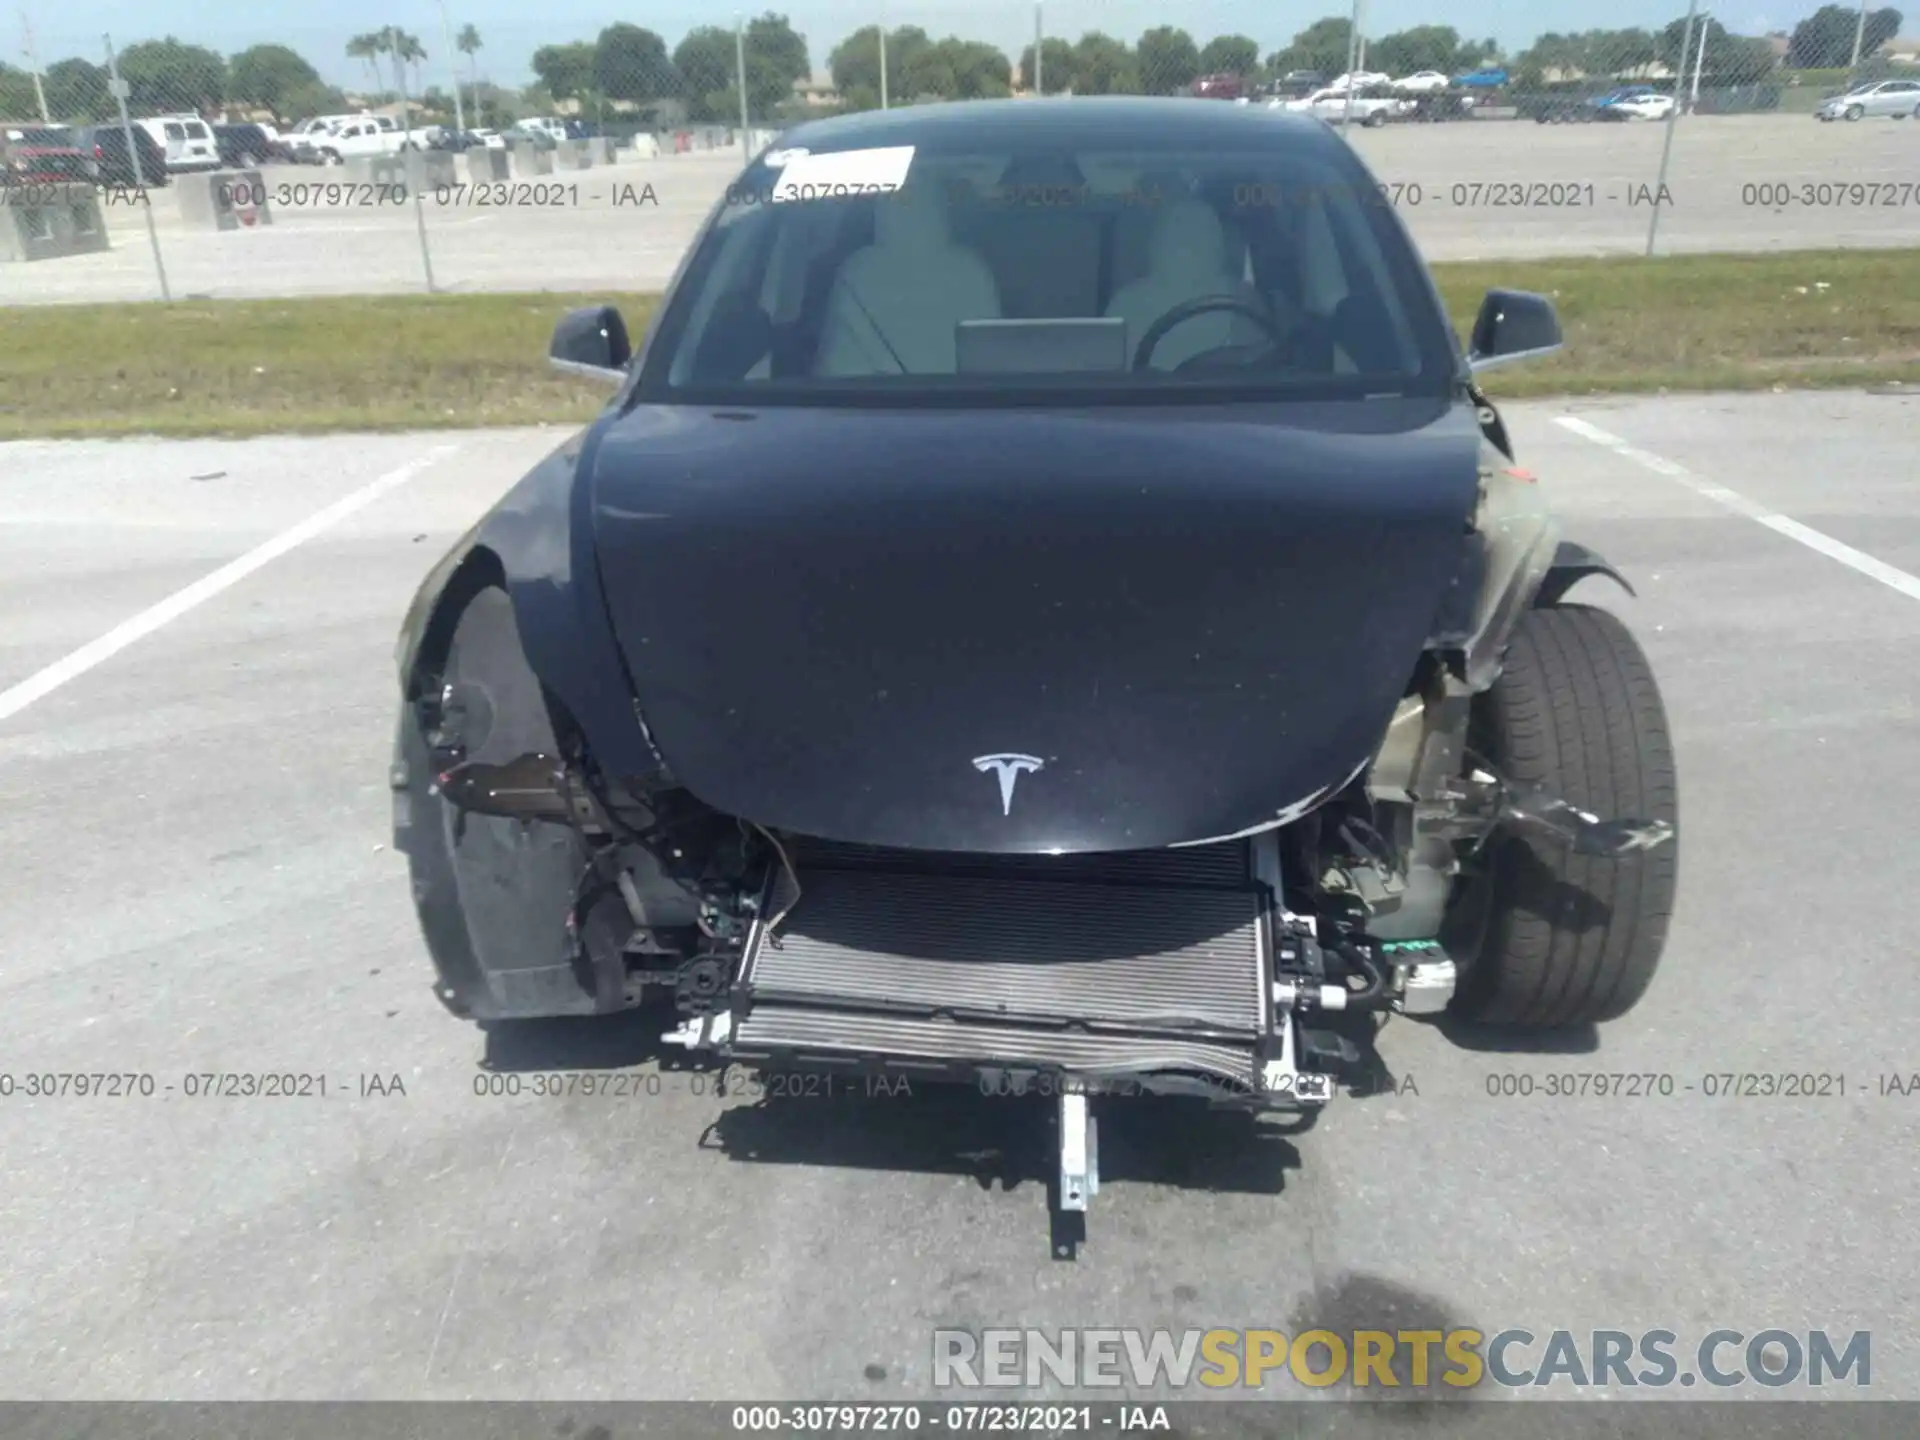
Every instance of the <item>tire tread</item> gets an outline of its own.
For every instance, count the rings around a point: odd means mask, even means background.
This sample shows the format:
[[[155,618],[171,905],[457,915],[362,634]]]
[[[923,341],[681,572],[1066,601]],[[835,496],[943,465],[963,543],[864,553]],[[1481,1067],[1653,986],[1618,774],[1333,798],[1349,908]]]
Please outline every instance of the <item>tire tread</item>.
[[[1495,839],[1488,855],[1493,880],[1491,921],[1454,1009],[1474,1019],[1538,1029],[1555,1029],[1618,1018],[1644,995],[1664,950],[1677,882],[1677,840],[1648,853],[1614,859],[1579,855],[1548,840],[1511,835]],[[1503,674],[1477,707],[1473,744],[1497,768],[1514,780],[1538,783],[1580,807],[1604,816],[1677,820],[1678,792],[1670,729],[1649,662],[1624,625],[1610,611],[1565,603],[1528,612],[1516,629]]]

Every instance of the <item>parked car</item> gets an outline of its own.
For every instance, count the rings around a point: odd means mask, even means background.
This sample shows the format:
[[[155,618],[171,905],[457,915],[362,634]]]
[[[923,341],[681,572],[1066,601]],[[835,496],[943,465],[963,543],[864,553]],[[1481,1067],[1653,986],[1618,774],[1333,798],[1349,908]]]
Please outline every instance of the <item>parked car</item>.
[[[321,152],[326,141],[338,126],[370,118],[370,111],[350,114],[337,114],[312,117],[293,128],[284,139],[298,162],[312,164],[328,163]]]
[[[426,130],[405,131],[393,117],[378,115],[364,115],[334,122],[327,130],[308,137],[307,141],[324,164],[337,165],[353,158],[399,153],[403,151],[426,148]]]
[[[1602,121],[1665,120],[1673,114],[1677,103],[1672,95],[1648,90],[1618,96],[1596,110],[1596,118]]]
[[[1633,108],[1617,114],[1607,114],[1615,105],[1635,103],[1646,100],[1672,100],[1647,85],[1628,85],[1580,98],[1567,97],[1554,99],[1541,108],[1535,118],[1541,123],[1585,123],[1609,120],[1621,121],[1641,117]]]
[[[1276,102],[1268,107],[1298,113],[1309,114],[1331,122],[1351,122],[1376,127],[1411,113],[1415,105],[1411,99],[1393,94],[1382,87],[1351,91],[1330,87],[1297,100]]]
[[[1383,72],[1356,71],[1339,75],[1327,83],[1326,88],[1343,91],[1349,89],[1362,90],[1389,85],[1392,77]]]
[[[505,149],[507,145],[507,137],[498,130],[483,127],[471,129],[468,133],[488,149]]]
[[[1482,89],[1496,89],[1509,84],[1509,72],[1503,67],[1486,67],[1454,77],[1454,83],[1465,88]]]
[[[550,151],[556,149],[560,136],[545,128],[522,121],[509,128],[504,134],[506,140],[511,143],[521,143],[533,145],[536,149]]]
[[[1844,120],[1855,121],[1869,117],[1920,118],[1920,80],[1884,80],[1861,85],[1823,102],[1814,113],[1820,121]]]
[[[1394,118],[1426,123],[1432,123],[1470,118],[1480,99],[1473,94],[1449,90],[1424,92],[1407,97],[1408,112]]]
[[[0,122],[0,184],[8,187],[69,182],[89,183],[93,178],[87,158],[77,144],[74,132],[66,127]]]
[[[160,187],[170,183],[164,150],[143,127],[132,126],[133,147],[130,153],[127,137],[130,129],[115,122],[79,127],[74,133],[74,142],[86,158],[90,173],[97,184],[108,186],[131,187],[137,185]],[[138,173],[133,159],[138,154]]]
[[[262,126],[251,122],[213,125],[217,151],[222,165],[228,168],[255,168],[280,158],[275,142]]]
[[[1227,100],[1237,100],[1244,97],[1246,88],[1243,77],[1229,73],[1215,73],[1201,76],[1195,79],[1189,88],[1189,93],[1196,98]]]
[[[1285,99],[1298,98],[1327,87],[1328,77],[1321,72],[1309,70],[1294,70],[1288,72],[1279,79],[1262,88],[1261,94],[1268,99]]]
[[[1406,93],[1420,94],[1441,92],[1450,88],[1453,82],[1444,72],[1425,70],[1391,81],[1391,88]]]
[[[643,352],[611,305],[565,313],[548,349],[555,366],[611,392],[585,434],[542,459],[427,573],[395,645],[394,832],[442,1004],[483,1026],[671,1007],[669,1046],[788,1073],[899,1076],[1051,1098],[1061,1211],[1083,1211],[1099,1186],[1090,1111],[1164,1093],[1308,1114],[1378,1073],[1339,1029],[1397,1011],[1520,1030],[1514,1049],[1574,1045],[1642,999],[1662,955],[1677,883],[1675,755],[1650,664],[1616,609],[1567,602],[1574,584],[1618,573],[1562,530],[1475,374],[1559,348],[1560,322],[1543,295],[1490,291],[1463,347],[1407,230],[1355,150],[1315,120],[1175,98],[1051,106],[1004,101],[871,112],[798,124],[734,183],[791,203],[714,209],[653,319]],[[1011,185],[1043,176],[1080,196],[1073,205],[969,208],[955,198],[985,163]],[[1161,206],[1081,179],[1172,172]]]
[[[525,133],[543,135],[553,142],[557,142],[570,138],[567,121],[561,118],[548,116],[524,118],[516,122],[513,129]]]
[[[213,129],[199,115],[182,114],[136,119],[133,123],[146,131],[164,151],[168,171],[176,173],[219,169],[222,163]]]

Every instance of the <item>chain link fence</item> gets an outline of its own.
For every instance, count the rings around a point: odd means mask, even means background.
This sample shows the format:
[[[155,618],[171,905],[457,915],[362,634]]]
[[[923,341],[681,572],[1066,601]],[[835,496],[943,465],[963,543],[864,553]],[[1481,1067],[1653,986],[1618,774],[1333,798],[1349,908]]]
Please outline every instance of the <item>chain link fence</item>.
[[[724,17],[671,36],[617,18],[548,37],[535,16],[494,35],[461,18],[458,0],[395,0],[392,24],[347,37],[304,20],[284,25],[280,39],[226,55],[184,38],[24,34],[16,55],[0,65],[0,303],[484,290],[617,292],[658,288],[744,159],[794,122],[851,111],[1014,96],[1162,95],[1307,113],[1341,129],[1364,156],[1432,259],[1910,245],[1920,233],[1920,49],[1894,8],[1826,6],[1778,34],[1747,33],[1697,0],[1661,27],[1541,32],[1518,0],[1495,10],[1488,34],[1462,34],[1432,0],[1358,0],[1285,31],[1264,2],[1214,0],[1222,33],[1195,33],[1176,10],[1135,36],[1113,33],[1107,0],[873,0],[870,20],[848,9],[839,34],[803,34],[780,13]]]

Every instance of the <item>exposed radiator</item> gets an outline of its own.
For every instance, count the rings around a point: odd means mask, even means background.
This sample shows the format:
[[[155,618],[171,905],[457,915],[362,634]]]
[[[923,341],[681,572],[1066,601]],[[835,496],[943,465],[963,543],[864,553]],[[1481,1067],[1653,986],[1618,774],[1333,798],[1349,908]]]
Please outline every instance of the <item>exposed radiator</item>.
[[[1252,1087],[1255,1073],[1252,1047],[1199,1040],[1033,1029],[870,1014],[853,1014],[762,1004],[734,1028],[731,1044],[737,1051],[753,1054],[862,1057],[879,1055],[936,1064],[951,1061],[1066,1070],[1085,1075],[1137,1075],[1157,1071],[1188,1071],[1215,1076],[1237,1086]]]
[[[803,888],[772,945],[758,928],[739,977],[752,1016],[768,1003],[923,1018],[939,1015],[973,1024],[1077,1025],[1097,1029],[1249,1042],[1262,1032],[1265,1002],[1258,892],[1247,886],[1122,883],[1112,870],[1096,878],[1034,878],[1034,862],[1055,863],[1048,857],[992,857],[1011,873],[983,874],[964,864],[937,873],[869,862],[823,869],[818,851],[795,856]],[[795,899],[791,881],[782,875],[768,914],[777,914]]]

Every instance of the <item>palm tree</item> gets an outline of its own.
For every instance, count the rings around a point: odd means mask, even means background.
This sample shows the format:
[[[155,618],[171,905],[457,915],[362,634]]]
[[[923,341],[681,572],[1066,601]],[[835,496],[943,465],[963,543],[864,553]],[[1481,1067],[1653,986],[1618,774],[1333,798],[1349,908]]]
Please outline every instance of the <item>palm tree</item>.
[[[413,66],[415,94],[422,92],[420,65],[428,58],[428,54],[418,37],[401,29],[395,33],[394,52],[397,66]]]
[[[379,81],[377,57],[383,50],[380,34],[369,32],[352,37],[344,49],[349,58],[363,60],[368,66],[374,87],[378,89]]]
[[[473,114],[477,125],[480,115],[476,53],[483,45],[479,31],[472,23],[463,25],[455,38],[455,47],[469,58],[469,64]]]

